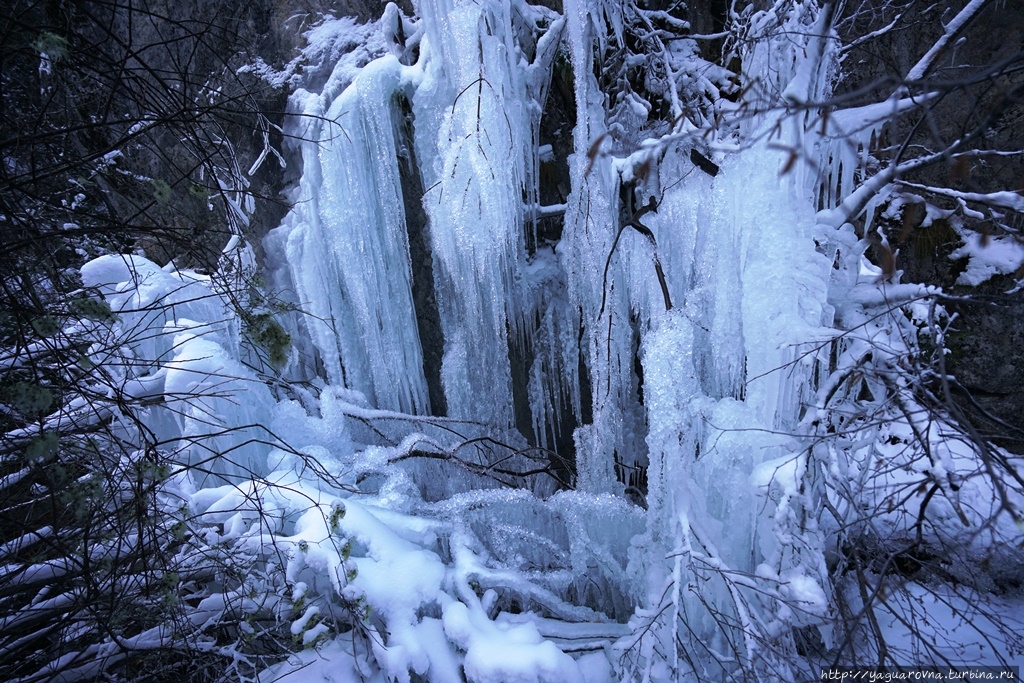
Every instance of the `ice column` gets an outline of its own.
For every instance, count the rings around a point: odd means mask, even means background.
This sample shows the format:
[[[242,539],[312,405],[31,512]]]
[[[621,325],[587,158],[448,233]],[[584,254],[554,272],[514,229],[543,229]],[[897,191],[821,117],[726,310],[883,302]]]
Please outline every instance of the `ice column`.
[[[566,28],[575,78],[577,122],[574,132],[575,153],[570,162],[572,191],[568,199],[563,238],[559,248],[567,279],[571,305],[580,312],[585,356],[592,387],[593,423],[576,430],[578,489],[593,493],[621,491],[614,472],[616,458],[629,464],[645,462],[642,407],[637,403],[637,390],[633,367],[635,334],[630,317],[629,281],[623,276],[623,256],[628,250],[628,244],[610,260],[606,279],[605,266],[618,230],[618,177],[608,157],[601,154],[589,158],[588,153],[605,132],[602,95],[593,76],[592,29],[587,2],[572,0],[565,2]]]
[[[424,76],[413,98],[417,152],[427,191],[424,202],[429,218],[435,268],[436,297],[445,339],[442,376],[450,416],[506,426],[513,423],[511,375],[508,347],[512,281],[522,253],[524,164],[532,139],[525,93],[507,5],[466,2],[422,3]]]
[[[430,408],[411,290],[411,268],[396,149],[393,96],[399,86],[403,67],[393,55],[370,62],[329,108],[315,144],[305,145],[302,197],[291,219],[292,228],[286,248],[299,301],[312,315],[308,325],[332,381],[363,392],[377,407],[424,414]]]

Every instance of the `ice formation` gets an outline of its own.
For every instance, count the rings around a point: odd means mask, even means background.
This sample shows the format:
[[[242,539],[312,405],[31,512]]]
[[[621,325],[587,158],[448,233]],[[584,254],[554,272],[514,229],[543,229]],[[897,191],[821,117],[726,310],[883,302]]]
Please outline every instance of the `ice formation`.
[[[201,275],[164,271],[141,259],[102,258],[82,269],[87,286],[101,288],[124,323],[148,331],[136,356],[150,360],[125,379],[168,400],[151,420],[212,478],[189,483],[193,510],[210,526],[209,543],[237,543],[270,567],[281,561],[278,590],[294,637],[315,647],[330,635],[319,616],[347,611],[365,640],[337,638],[321,654],[342,660],[324,679],[475,681],[721,680],[742,669],[787,680],[802,674],[790,633],[807,627],[828,641],[830,608],[826,533],[807,512],[822,478],[865,467],[875,453],[854,442],[838,450],[813,437],[830,419],[829,400],[854,389],[848,379],[829,380],[829,364],[855,368],[884,326],[863,309],[894,295],[913,302],[921,290],[887,288],[859,266],[863,248],[843,214],[872,133],[903,101],[835,113],[821,134],[809,134],[804,112],[780,117],[769,108],[733,120],[732,135],[710,140],[679,111],[678,126],[624,154],[611,154],[603,97],[593,69],[594,42],[607,39],[593,18],[622,23],[614,3],[566,0],[564,16],[519,2],[421,2],[415,21],[390,4],[368,52],[341,58],[318,95],[299,89],[291,100],[304,162],[292,212],[266,240],[273,283],[307,314],[290,322],[295,346],[285,375],[312,381],[316,389],[278,401],[244,365],[235,315]],[[792,105],[826,97],[835,58],[820,15],[806,2],[785,17],[767,11],[750,16],[744,76]],[[570,159],[571,191],[563,207],[538,206],[538,128],[551,69],[559,43],[575,77],[576,122]],[[573,491],[561,491],[544,477],[559,422],[576,421]],[[527,248],[533,217],[543,209],[565,213],[560,242]],[[421,339],[416,292],[431,286],[443,342]],[[446,415],[431,405],[426,343],[443,343],[439,375]],[[431,282],[416,281],[425,268],[412,245],[414,229],[428,235]],[[516,432],[517,390],[525,396],[535,444]],[[267,680],[301,680],[304,655],[267,673]],[[774,30],[815,37],[803,42],[754,40]],[[694,151],[712,157],[716,175],[693,168]],[[621,197],[647,210],[631,227]],[[978,269],[1010,267],[974,249]],[[834,347],[836,321],[858,332]],[[415,229],[407,212],[420,203],[427,223]],[[250,425],[219,437],[218,426]],[[191,391],[204,399],[174,403]],[[259,514],[278,521],[262,530]],[[630,116],[648,116],[638,102]]]
[[[530,11],[522,4],[425,3],[415,27],[420,58],[408,67],[389,54],[365,66],[332,104],[310,99],[327,112],[315,158],[307,159],[300,203],[287,223],[287,263],[300,298],[336,327],[312,323],[313,339],[333,382],[362,392],[375,408],[426,413],[422,355],[412,306],[409,245],[402,214],[396,100],[409,101],[433,258],[435,295],[444,339],[442,378],[449,418],[507,427],[514,422],[511,368],[519,344],[536,347],[528,394],[535,432],[543,439],[565,405],[580,417],[578,356],[589,372],[594,419],[576,430],[576,490],[586,496],[622,495],[625,486],[616,470],[647,469],[647,541],[624,554],[630,538],[612,541],[608,580],[628,579],[617,588],[622,599],[657,605],[666,586],[697,570],[693,557],[664,562],[665,549],[719,544],[700,559],[750,573],[775,551],[753,508],[743,502],[757,491],[748,478],[762,462],[783,456],[793,444],[765,433],[793,428],[801,421],[817,359],[803,348],[832,323],[827,294],[831,258],[814,250],[815,224],[810,185],[802,175],[779,177],[783,156],[760,143],[726,160],[718,177],[690,173],[688,153],[697,140],[686,138],[662,151],[658,175],[676,180],[663,192],[649,181],[636,186],[638,206],[654,196],[659,207],[644,219],[654,235],[674,308],[666,312],[652,265],[652,244],[633,230],[620,234],[619,187],[632,180],[630,164],[590,149],[606,131],[602,99],[593,74],[591,44],[596,38],[587,3],[574,0],[542,37],[563,31],[576,79],[577,121],[564,235],[552,252],[525,253],[528,214],[524,209],[538,155],[535,142],[543,89],[529,78],[548,66],[528,62],[511,14]],[[457,636],[454,618],[468,607],[445,608],[444,629],[466,653],[467,676],[490,680],[472,664],[481,637]],[[675,610],[693,612],[695,633],[713,634],[714,619],[677,596]],[[571,570],[589,572],[578,560],[570,542]],[[791,570],[776,552],[775,576]],[[792,582],[815,586],[817,577],[804,576]],[[727,586],[715,601],[731,599]]]
[[[624,600],[656,610],[667,599],[676,617],[690,622],[691,638],[714,638],[719,625],[706,600],[747,620],[750,633],[771,628],[729,579],[685,597],[682,586],[702,581],[707,569],[768,573],[790,591],[819,601],[821,577],[780,554],[770,525],[749,502],[759,488],[750,478],[763,463],[785,457],[797,445],[772,433],[795,429],[821,370],[810,346],[832,322],[828,294],[832,258],[815,220],[811,181],[802,173],[779,177],[785,156],[760,141],[725,159],[718,177],[691,172],[689,152],[699,140],[682,135],[675,144],[650,141],[660,177],[674,180],[663,192],[653,178],[634,184],[632,162],[592,150],[607,131],[601,93],[593,74],[591,43],[598,40],[589,2],[572,0],[542,38],[563,31],[574,73],[577,120],[564,234],[552,252],[525,253],[526,211],[538,153],[534,144],[543,90],[529,79],[548,65],[528,63],[511,14],[533,11],[518,3],[424,3],[415,28],[420,58],[410,67],[387,55],[364,67],[327,110],[316,158],[306,160],[301,203],[287,225],[287,263],[300,298],[336,327],[312,323],[313,339],[333,382],[362,392],[376,408],[426,413],[422,358],[411,300],[410,255],[401,213],[395,100],[409,101],[433,258],[435,292],[444,340],[442,379],[449,417],[506,428],[514,423],[511,363],[523,343],[540,349],[527,376],[534,432],[542,439],[565,406],[581,419],[577,357],[582,356],[590,381],[592,420],[575,431],[576,490],[594,500],[623,494],[628,470],[646,470],[647,527],[630,550],[627,536],[611,541],[606,574]],[[812,99],[828,68],[827,40],[819,40],[802,63],[791,46],[770,57],[793,68],[768,74],[778,88]],[[465,654],[466,675],[481,681],[513,674],[495,663],[486,674],[475,654],[489,636],[462,634],[477,607],[474,599],[444,607],[443,630]],[[619,196],[623,186],[636,193],[637,207],[654,198],[658,210],[643,217],[657,244],[621,226]],[[652,263],[656,247],[674,308],[667,312]],[[551,659],[522,680],[564,678]],[[774,120],[744,121],[750,139],[764,139]],[[569,542],[571,572],[593,573],[579,553]],[[848,188],[855,164],[847,162],[835,192]],[[560,547],[548,522],[533,531]],[[531,528],[524,519],[510,529]]]

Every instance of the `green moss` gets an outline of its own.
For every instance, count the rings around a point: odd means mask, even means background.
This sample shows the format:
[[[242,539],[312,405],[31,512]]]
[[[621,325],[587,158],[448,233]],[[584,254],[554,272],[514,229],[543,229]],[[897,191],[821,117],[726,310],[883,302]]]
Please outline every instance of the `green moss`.
[[[243,321],[245,322],[248,335],[252,341],[266,352],[271,366],[279,370],[286,364],[291,346],[291,337],[271,313],[261,313],[259,314],[243,314]]]
[[[46,55],[50,62],[55,63],[60,61],[68,55],[69,49],[68,41],[64,37],[54,33],[45,31],[40,33],[33,44],[34,49],[38,52]]]
[[[57,455],[59,444],[59,439],[56,433],[50,432],[46,432],[36,437],[29,442],[26,451],[26,456],[30,461],[37,462],[47,462],[53,459]]]
[[[78,317],[99,321],[108,321],[112,320],[116,317],[106,301],[82,295],[71,300],[68,305],[69,314]]]
[[[150,182],[153,189],[153,196],[156,202],[161,205],[166,205],[172,200],[172,189],[168,183],[161,179],[151,179]]]
[[[20,381],[8,385],[0,389],[0,398],[24,416],[36,416],[47,413],[54,404],[54,396],[51,390],[32,382]]]
[[[340,522],[345,518],[346,510],[344,504],[337,502],[332,507],[332,512],[330,518],[330,527],[333,533],[340,533]],[[350,553],[350,545],[347,544],[349,548]]]
[[[43,315],[32,320],[32,327],[40,336],[47,337],[51,337],[55,335],[59,332],[60,328],[59,324],[54,317],[47,315]]]

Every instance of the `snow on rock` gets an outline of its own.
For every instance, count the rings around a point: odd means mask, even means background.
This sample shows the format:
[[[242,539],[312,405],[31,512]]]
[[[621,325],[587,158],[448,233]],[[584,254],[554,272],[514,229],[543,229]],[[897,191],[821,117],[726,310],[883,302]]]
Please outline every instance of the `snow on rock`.
[[[956,283],[960,285],[977,286],[997,275],[1016,273],[1024,266],[1024,243],[1016,236],[990,236],[971,232],[966,235],[964,244],[949,255],[949,259],[955,260],[968,258],[967,269],[958,278]]]
[[[98,288],[106,300],[112,312],[119,317],[119,329],[131,334],[131,344],[141,363],[152,364],[168,360],[173,352],[172,335],[163,333],[166,325],[174,326],[179,319],[190,321],[189,326],[201,328],[203,334],[215,335],[228,354],[238,357],[238,324],[228,304],[219,294],[208,276],[193,272],[162,268],[142,256],[124,255],[105,255],[84,264],[81,269],[83,282],[86,287]]]
[[[780,592],[793,613],[793,623],[799,626],[819,623],[829,615],[829,602],[823,589],[816,579],[806,575],[802,568],[787,570],[780,576],[781,584]]]
[[[384,615],[393,628],[404,622],[415,623],[417,610],[422,606],[438,599],[444,575],[444,566],[437,554],[402,538],[375,517],[371,509],[352,501],[346,505],[347,513],[338,525],[346,534],[366,547],[366,556],[355,559],[359,570],[355,583],[376,611]]]
[[[268,410],[273,403],[269,390],[249,370],[230,355],[213,335],[194,332],[197,326],[201,330],[205,327],[180,318],[175,326],[184,330],[173,335],[174,356],[165,364],[166,376],[164,384],[165,408],[179,422],[182,447],[187,453],[197,485],[203,485],[206,478],[219,475],[225,482],[268,474],[267,456],[272,438],[262,427],[268,420]],[[246,396],[246,401],[239,401],[239,396]]]
[[[139,283],[158,272],[163,272],[157,265],[143,257],[129,254],[121,255],[110,254],[99,257],[83,265],[80,270],[84,285],[88,287],[99,287],[104,294],[113,294],[118,290],[118,286],[125,282]]]
[[[890,651],[911,662],[933,660],[937,655],[954,666],[1024,666],[1024,653],[1019,642],[1015,648],[1009,646],[1015,632],[1019,634],[1024,626],[1022,619],[1024,605],[1019,596],[985,596],[983,604],[979,604],[982,597],[966,587],[931,585],[909,582],[902,591],[875,606],[875,614]],[[918,611],[928,616],[912,624],[913,628],[922,630],[920,634],[911,634],[906,615]]]
[[[266,458],[273,438],[262,426],[268,424],[268,411],[274,402],[267,388],[242,361],[239,339],[239,322],[223,293],[208,275],[160,267],[141,256],[107,255],[86,263],[82,268],[83,284],[100,289],[117,318],[113,329],[124,336],[131,351],[131,362],[120,366],[123,378],[108,390],[137,397],[163,395],[164,400],[149,411],[150,428],[156,436],[176,444],[186,458],[196,487],[268,474]]]
[[[354,647],[351,639],[337,638],[317,649],[309,649],[293,654],[281,663],[259,672],[256,680],[260,683],[307,683],[313,681],[320,683],[351,683],[356,680],[365,683],[388,683],[389,679],[385,673],[370,666],[366,659],[366,653]]]
[[[497,623],[488,619],[479,606],[468,606],[461,602],[450,602],[444,606],[443,620],[445,632],[452,641],[465,651],[464,670],[468,680],[473,683],[583,683],[583,677],[575,660],[560,650],[551,642],[542,639],[535,626],[528,623],[517,624]]]

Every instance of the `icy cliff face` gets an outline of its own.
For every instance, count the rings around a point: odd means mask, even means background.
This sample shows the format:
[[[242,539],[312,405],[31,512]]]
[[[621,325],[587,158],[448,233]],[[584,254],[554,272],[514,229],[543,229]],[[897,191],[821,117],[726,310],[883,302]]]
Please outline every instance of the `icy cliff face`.
[[[427,192],[424,198],[435,261],[436,296],[445,342],[442,376],[450,416],[506,426],[513,422],[508,330],[515,316],[512,291],[523,253],[523,191],[534,135],[529,109],[537,104],[528,96],[511,27],[509,5],[437,3],[423,6],[421,56],[423,79],[412,98],[417,152]]]
[[[362,392],[375,407],[422,414],[430,413],[412,292],[413,280],[399,166],[410,155],[397,128],[403,101],[410,103],[415,153],[428,222],[436,299],[444,339],[442,381],[449,416],[507,427],[513,423],[512,359],[530,358],[528,397],[536,434],[541,441],[567,409],[581,422],[579,357],[586,368],[593,419],[576,434],[578,489],[597,493],[623,491],[614,467],[645,465],[650,407],[643,403],[644,382],[663,371],[646,359],[638,366],[648,336],[659,328],[666,308],[652,260],[657,250],[675,309],[693,327],[688,349],[697,395],[711,402],[740,399],[767,429],[795,425],[809,371],[771,372],[797,356],[796,346],[830,322],[826,300],[828,258],[815,252],[809,185],[797,175],[779,177],[784,156],[756,143],[729,157],[716,178],[695,169],[687,154],[699,141],[681,134],[676,143],[650,140],[626,160],[604,152],[600,141],[608,134],[590,46],[597,38],[585,4],[570,2],[564,17],[527,5],[425,3],[417,23],[391,12],[387,22],[404,22],[399,54],[417,48],[418,58],[410,67],[388,54],[355,71],[345,64],[331,82],[349,82],[331,102],[331,95],[295,97],[298,108],[325,120],[310,127],[298,203],[278,235],[298,299],[317,317],[307,324],[331,382]],[[537,131],[556,41],[562,41],[576,75],[575,153],[569,161],[572,184],[561,241],[546,248],[526,250],[539,156]],[[623,224],[621,193],[634,194],[637,207],[654,198],[659,207],[643,219],[657,244]],[[656,168],[641,179],[636,167]]]
[[[625,33],[654,18],[683,32],[679,18],[644,14],[632,3],[566,0],[563,14],[521,2],[423,2],[412,19],[390,4],[376,26],[331,19],[310,33],[310,53],[338,59],[292,96],[293,133],[304,161],[291,212],[266,241],[270,286],[298,309],[282,315],[293,346],[284,368],[262,332],[278,312],[247,283],[252,255],[234,238],[215,277],[157,266],[144,259],[103,257],[82,268],[83,284],[107,298],[123,356],[109,389],[145,403],[137,424],[119,426],[144,455],[143,426],[176,465],[167,485],[191,530],[178,563],[213,552],[247,578],[204,585],[196,624],[252,623],[310,648],[324,643],[337,677],[373,680],[574,681],[797,680],[814,676],[811,651],[861,654],[856,612],[890,614],[865,604],[864,571],[848,572],[848,544],[909,537],[973,547],[972,519],[990,531],[992,547],[1016,547],[1020,529],[976,512],[996,499],[992,490],[957,473],[979,469],[970,448],[943,436],[947,425],[914,401],[916,334],[937,316],[924,288],[892,283],[866,261],[847,209],[871,203],[881,183],[864,172],[865,150],[884,119],[908,104],[901,97],[815,119],[808,102],[827,98],[836,59],[823,15],[810,2],[743,16],[739,75],[700,60],[695,42],[683,36],[667,45],[652,31],[642,54],[632,54]],[[546,93],[556,70],[576,102],[571,142],[541,145]],[[558,148],[567,184],[557,205],[541,206],[540,170]],[[755,85],[720,98],[731,78]],[[306,675],[292,661],[269,675]]]
[[[300,111],[324,116],[310,128],[298,203],[284,226],[285,259],[299,300],[315,315],[309,330],[332,383],[358,390],[377,408],[424,414],[430,413],[412,292],[410,254],[399,169],[403,157],[399,101],[410,102],[414,145],[428,222],[436,298],[444,341],[442,379],[449,417],[505,427],[514,424],[511,359],[530,357],[528,399],[539,444],[568,410],[582,423],[581,392],[588,390],[593,419],[576,431],[576,489],[589,494],[617,493],[645,486],[634,473],[645,470],[652,551],[635,561],[658,574],[664,547],[690,538],[685,518],[699,519],[716,538],[723,523],[730,529],[721,557],[750,572],[759,559],[749,474],[763,461],[782,454],[785,439],[765,440],[764,431],[792,429],[810,395],[816,359],[801,346],[832,322],[826,296],[831,259],[816,250],[811,183],[800,174],[779,175],[785,157],[762,142],[775,121],[745,118],[738,151],[725,157],[717,177],[695,169],[689,151],[704,142],[680,124],[674,141],[647,140],[628,159],[609,154],[604,100],[594,75],[592,45],[601,37],[590,15],[599,8],[574,0],[566,4],[564,17],[519,3],[424,3],[416,23],[389,10],[391,52],[354,71],[345,64],[336,71],[337,96],[295,98]],[[564,232],[559,243],[527,253],[525,244],[539,161],[538,123],[557,41],[573,67],[577,115]],[[823,77],[802,67],[792,46],[771,58],[791,65],[786,73],[747,74],[779,88],[809,88]],[[653,198],[658,208],[641,219],[655,241],[626,225],[619,196],[631,194],[637,208]],[[667,291],[663,294],[654,266],[655,253],[663,265]],[[580,382],[580,358],[589,381]]]
[[[372,26],[331,18],[309,32],[307,53],[274,78],[293,82],[291,136],[303,162],[289,215],[266,240],[268,288],[294,307],[266,295],[242,232],[232,235],[212,274],[127,255],[98,257],[81,267],[82,288],[59,314],[32,320],[34,349],[3,352],[9,370],[59,352],[76,389],[56,413],[26,419],[5,434],[27,461],[6,460],[1,489],[53,466],[60,447],[84,436],[68,455],[106,468],[102,487],[83,475],[100,513],[123,502],[133,529],[109,525],[97,543],[81,542],[85,565],[137,542],[151,508],[159,563],[130,561],[161,587],[144,601],[175,606],[175,620],[143,619],[131,639],[105,634],[80,667],[75,653],[62,653],[68,679],[95,677],[94,662],[182,646],[225,658],[245,680],[428,681],[454,683],[757,680],[816,679],[823,663],[893,662],[926,651],[945,661],[969,651],[954,640],[959,620],[983,621],[957,591],[1020,577],[1024,483],[1009,456],[950,418],[943,338],[951,328],[934,289],[900,283],[892,261],[881,269],[863,259],[874,206],[899,171],[868,151],[884,120],[929,98],[908,99],[903,87],[883,102],[837,111],[828,99],[838,58],[828,3],[786,2],[730,17],[731,71],[703,60],[678,7],[656,12],[630,0],[565,0],[562,13],[516,0],[422,0],[411,19],[391,3]],[[66,596],[32,586],[79,561],[71,557],[2,570],[32,593],[0,626],[32,626],[40,600],[59,612]],[[968,244],[970,279],[1015,267],[1019,258],[979,242]],[[26,416],[50,409],[51,389],[18,381],[0,390]],[[240,230],[254,210],[251,194],[223,187],[230,224]],[[987,646],[1014,644],[1013,628],[998,615],[976,632]],[[48,526],[0,547],[12,559],[51,533]],[[554,81],[567,122],[551,126],[545,96]],[[900,626],[925,623],[939,604],[943,622],[886,640]],[[931,585],[910,579],[928,563]],[[848,222],[865,211],[861,234]]]
[[[308,129],[312,138],[305,146],[300,202],[288,219],[287,252],[297,298],[309,307],[309,329],[332,382],[360,390],[378,406],[412,413],[427,413],[429,405],[411,291],[412,279],[398,167],[393,96],[400,82],[402,67],[394,56],[367,64],[353,83],[331,102],[309,97],[307,107],[324,108],[323,117]]]
[[[428,216],[436,300],[445,341],[442,372],[445,399],[451,416],[508,426],[513,422],[509,354],[510,326],[516,329],[513,289],[523,254],[523,188],[535,162],[533,144],[539,105],[527,91],[527,76],[518,64],[507,8],[491,4],[454,7],[427,5],[419,24],[407,27],[422,54],[415,66],[403,66],[395,56],[382,57],[353,74],[336,75],[332,82],[352,81],[337,98],[310,96],[298,104],[302,114],[323,112],[324,123],[310,127],[299,204],[288,220],[286,254],[297,295],[319,319],[310,325],[314,342],[332,381],[360,391],[377,407],[424,414],[430,413],[412,295],[413,281],[398,164],[414,154],[426,193],[421,199]],[[400,100],[410,103],[415,127],[411,150],[396,146],[411,142],[397,137]],[[391,10],[387,21],[408,21]]]
[[[811,626],[830,648],[827,541],[817,521],[828,478],[871,455],[853,440],[834,451],[813,440],[833,419],[821,387],[848,358],[832,327],[837,319],[858,330],[872,320],[858,307],[879,297],[877,273],[860,267],[862,249],[843,214],[871,135],[903,101],[838,112],[821,124],[802,105],[827,98],[836,60],[826,18],[809,2],[784,13],[751,13],[745,20],[741,81],[756,84],[739,104],[717,96],[724,70],[700,60],[692,40],[665,47],[647,83],[661,92],[673,120],[656,120],[645,99],[618,95],[613,112],[595,72],[594,56],[621,37],[631,4],[566,0],[563,14],[518,2],[422,2],[414,20],[390,6],[381,22],[382,40],[363,66],[342,59],[321,96],[301,92],[292,99],[295,111],[317,117],[304,129],[304,169],[293,212],[267,243],[283,266],[277,277],[310,313],[309,337],[350,417],[393,425],[344,462],[383,481],[374,505],[430,517],[443,538],[449,577],[423,594],[420,605],[440,604],[444,631],[473,681],[501,680],[510,673],[479,654],[502,594],[525,595],[561,620],[593,620],[595,611],[630,623],[615,675],[651,681],[721,676],[739,667],[785,677],[796,674],[792,630]],[[552,70],[557,60],[573,74],[576,117],[564,205],[539,206],[540,124]],[[435,419],[416,301],[431,286],[443,342],[440,380],[447,416]],[[535,631],[523,635],[537,658],[523,680],[545,680],[584,669],[543,651]],[[400,649],[440,628],[414,610],[400,617],[418,636],[397,630],[389,641]],[[577,423],[571,466],[548,459],[561,422]],[[420,229],[428,235],[431,277],[423,280],[409,238]],[[538,243],[535,217],[565,213],[559,237]],[[534,473],[560,467],[572,493],[537,484]],[[512,430],[521,404],[528,404],[533,445]],[[427,225],[411,227],[403,208],[422,204]],[[478,599],[467,577],[504,588]],[[533,493],[492,491],[498,473],[505,483],[531,488]],[[415,159],[419,183],[402,182],[402,164]],[[505,453],[461,450],[468,444],[493,446],[499,433]],[[915,327],[897,319],[903,341],[912,339]],[[897,335],[879,325],[865,327],[864,334]],[[409,663],[389,649],[394,672]],[[513,460],[546,468],[512,471]],[[623,68],[649,63],[634,54]],[[435,470],[430,458],[459,466]],[[419,546],[435,563],[430,541]]]

